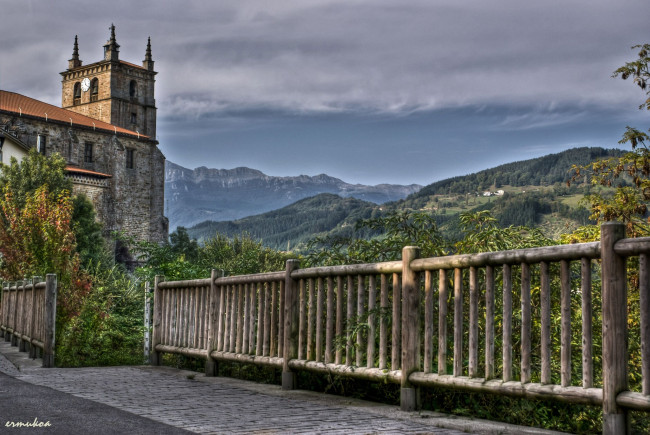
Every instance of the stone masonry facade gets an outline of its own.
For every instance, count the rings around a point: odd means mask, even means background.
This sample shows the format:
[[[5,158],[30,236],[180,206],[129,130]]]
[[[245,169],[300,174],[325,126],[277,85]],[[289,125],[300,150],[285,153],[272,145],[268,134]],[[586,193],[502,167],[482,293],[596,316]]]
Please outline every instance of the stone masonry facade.
[[[79,56],[78,41],[76,36],[72,56],[68,63],[68,69],[62,73],[62,107],[69,110],[115,125],[122,127],[154,139],[156,138],[156,111],[154,93],[156,72],[151,52],[151,42],[149,38],[142,67],[119,59],[119,45],[116,40],[115,26],[111,26],[111,36],[104,46],[104,59],[100,61],[84,66]]]
[[[164,169],[165,157],[159,149],[156,137],[156,111],[154,95],[155,74],[151,52],[151,40],[147,43],[145,58],[141,66],[119,60],[119,48],[115,36],[115,27],[111,26],[110,38],[104,46],[104,60],[83,66],[79,56],[77,37],[75,39],[72,58],[68,62],[68,69],[62,73],[62,109],[22,95],[0,90],[0,128],[24,143],[48,155],[58,153],[67,160],[66,170],[74,185],[74,193],[82,193],[90,199],[107,236],[116,231],[140,241],[161,242],[168,238],[168,221],[164,214]]]
[[[0,124],[26,144],[36,147],[39,135],[45,138],[45,146],[46,154],[58,153],[66,159],[69,165],[69,175],[73,182],[75,193],[83,193],[93,202],[98,218],[103,224],[106,235],[110,235],[114,231],[119,231],[138,240],[145,240],[155,242],[166,240],[167,234],[167,219],[163,216],[164,198],[164,158],[155,141],[78,126],[26,116],[9,116],[0,112]],[[85,161],[86,144],[92,145],[92,162]],[[133,157],[133,168],[127,168],[127,150],[131,150]],[[78,174],[73,171],[77,168],[87,172]]]

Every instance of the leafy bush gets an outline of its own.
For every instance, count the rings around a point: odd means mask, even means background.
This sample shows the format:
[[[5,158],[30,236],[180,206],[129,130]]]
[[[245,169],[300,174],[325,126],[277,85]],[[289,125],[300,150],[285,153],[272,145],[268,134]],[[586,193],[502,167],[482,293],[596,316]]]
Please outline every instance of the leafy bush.
[[[57,316],[57,351],[57,365],[67,367],[116,365],[125,364],[140,364],[144,363],[143,348],[144,291],[141,285],[117,266],[107,267],[98,264],[90,267],[91,285],[89,292],[80,302],[78,310],[70,316]]]
[[[280,252],[266,247],[246,234],[237,237],[229,238],[218,233],[206,240],[202,246],[198,246],[195,241],[191,241],[183,227],[179,227],[177,231],[170,235],[171,242],[160,245],[148,242],[142,242],[130,241],[133,248],[144,265],[136,269],[136,275],[142,279],[152,281],[156,275],[163,275],[168,280],[196,279],[208,277],[211,269],[216,269],[227,275],[235,275],[284,270],[287,259],[296,258],[293,254]]]
[[[356,225],[357,230],[369,229],[380,235],[371,239],[344,237],[316,237],[307,244],[309,252],[306,257],[306,265],[311,266],[324,266],[344,264],[371,263],[385,261],[400,260],[403,246],[419,246],[423,257],[445,254],[446,244],[438,229],[435,217],[428,213],[407,211],[392,211],[380,217],[359,220]]]

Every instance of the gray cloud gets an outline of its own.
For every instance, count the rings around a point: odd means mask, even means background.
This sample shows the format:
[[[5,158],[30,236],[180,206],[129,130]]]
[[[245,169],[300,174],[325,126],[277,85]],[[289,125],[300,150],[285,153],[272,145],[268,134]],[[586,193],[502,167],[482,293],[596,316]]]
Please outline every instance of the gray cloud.
[[[647,41],[647,21],[650,9],[648,0],[591,0],[528,2],[517,0],[401,0],[286,0],[278,3],[265,0],[198,1],[115,0],[108,9],[100,3],[83,1],[49,2],[28,0],[2,2],[3,23],[0,27],[0,87],[60,105],[59,73],[66,68],[75,34],[79,35],[81,58],[86,64],[100,59],[111,21],[116,24],[122,59],[137,63],[143,59],[147,36],[151,36],[158,75],[156,93],[161,129],[171,137],[187,138],[190,128],[206,130],[206,138],[224,132],[255,130],[258,121],[268,128],[268,114],[277,113],[281,116],[364,116],[396,119],[420,113],[467,108],[511,107],[490,120],[487,130],[512,132],[589,122],[592,110],[627,114],[640,103],[639,91],[630,84],[610,78],[612,71],[636,55],[629,46]],[[577,143],[570,137],[556,143]],[[450,142],[463,140],[449,136]]]
[[[641,37],[644,23],[638,8],[649,10],[644,2],[575,2],[544,2],[543,6],[518,2],[450,2],[442,6],[438,3],[410,2],[406,5],[376,1],[370,2],[319,2],[311,8],[270,10],[263,19],[234,19],[203,41],[187,40],[166,59],[178,66],[178,76],[193,77],[186,84],[174,82],[175,94],[186,94],[191,88],[215,102],[212,111],[228,107],[256,106],[301,111],[369,111],[397,113],[404,111],[450,107],[489,102],[546,103],[589,102],[593,104],[629,104],[630,92],[611,92],[616,86],[609,77],[629,46]],[[253,16],[259,7],[256,3],[248,12]]]
[[[267,2],[263,1],[219,2],[138,2],[142,16],[133,16],[133,4],[121,0],[115,3],[113,16],[98,12],[90,3],[77,1],[54,5],[31,1],[9,3],[4,13],[10,17],[0,30],[3,42],[0,52],[3,56],[2,87],[29,88],[40,72],[44,81],[53,68],[33,68],[41,62],[64,70],[74,34],[80,33],[82,58],[89,63],[99,57],[110,19],[116,22],[123,58],[140,62],[146,36],[152,35],[155,60],[160,71],[158,96],[163,116],[187,109],[191,115],[231,108],[261,107],[302,112],[357,111],[394,113],[495,102],[533,103],[586,101],[596,104],[628,104],[631,92],[611,92],[616,86],[609,78],[610,72],[622,61],[628,47],[643,38],[650,9],[646,0],[521,2],[516,0],[484,1],[416,1],[338,0]],[[10,70],[17,66],[30,74],[11,77]],[[58,93],[52,89],[49,99]]]

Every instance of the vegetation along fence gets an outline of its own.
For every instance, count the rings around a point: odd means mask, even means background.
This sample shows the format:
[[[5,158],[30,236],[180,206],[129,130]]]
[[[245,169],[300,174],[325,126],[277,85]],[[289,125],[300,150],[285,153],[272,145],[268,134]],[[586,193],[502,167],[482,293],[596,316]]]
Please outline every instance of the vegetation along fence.
[[[407,411],[419,408],[419,386],[433,386],[602,406],[604,433],[626,433],[627,409],[650,411],[650,238],[625,239],[624,225],[616,223],[603,224],[601,242],[419,259],[417,247],[404,247],[402,261],[300,269],[297,260],[289,260],[285,271],[233,277],[217,277],[214,270],[210,279],[170,282],[157,278],[154,289],[154,321],[151,362],[160,365],[162,351],[207,359],[206,374],[214,375],[217,361],[234,361],[282,368],[282,388],[296,388],[296,370],[306,370],[401,384],[401,407]],[[628,299],[640,300],[640,324],[631,336],[640,337],[641,376],[628,370]],[[628,265],[639,281],[640,295],[628,294]],[[572,378],[572,369],[582,365],[582,379]],[[630,391],[630,376],[640,383],[639,391]]]
[[[42,351],[43,367],[54,367],[54,356],[57,282],[55,274],[48,274],[44,283],[37,278],[11,283],[4,283],[2,289],[2,296],[0,310],[0,337],[4,337],[5,341],[10,341],[13,346],[18,346],[20,351],[28,351],[31,358],[37,358]]]

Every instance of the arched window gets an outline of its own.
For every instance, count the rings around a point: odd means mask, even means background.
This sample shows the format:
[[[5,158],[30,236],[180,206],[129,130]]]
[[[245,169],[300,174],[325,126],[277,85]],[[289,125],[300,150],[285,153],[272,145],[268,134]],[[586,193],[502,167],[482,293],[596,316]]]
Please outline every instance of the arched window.
[[[73,105],[77,105],[81,103],[81,86],[80,82],[76,82],[74,85]]]
[[[130,97],[136,97],[137,95],[137,84],[135,80],[133,80],[130,82],[130,86],[129,93]]]
[[[98,80],[99,79],[95,78],[91,80],[91,92],[90,101],[92,102],[97,101],[98,97]]]

